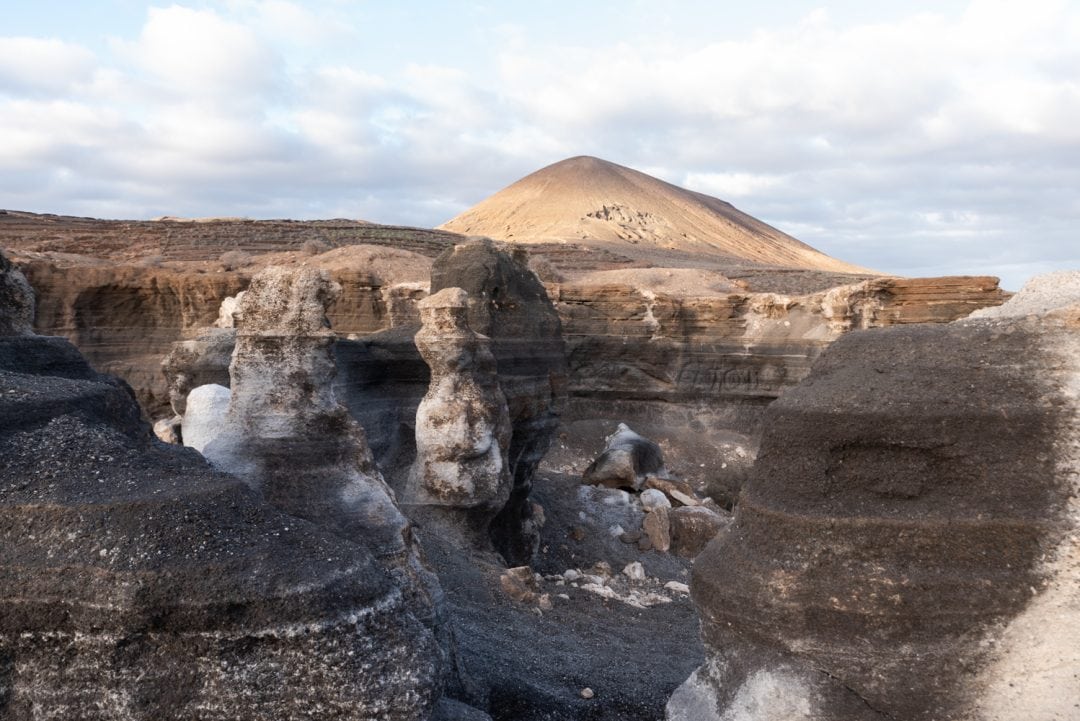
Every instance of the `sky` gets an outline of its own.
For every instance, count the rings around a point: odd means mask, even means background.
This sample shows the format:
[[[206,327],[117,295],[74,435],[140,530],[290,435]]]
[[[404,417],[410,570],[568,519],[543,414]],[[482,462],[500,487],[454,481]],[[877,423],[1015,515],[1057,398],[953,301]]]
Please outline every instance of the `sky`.
[[[231,216],[310,219],[343,217],[426,227],[437,225],[528,173],[572,155],[597,156],[719,198],[838,258],[885,272],[907,275],[992,274],[1014,291],[1033,273],[1080,267],[1080,3],[1075,0],[870,2],[851,0],[699,1],[397,2],[357,0],[182,0],[176,4],[120,0],[0,0],[0,208],[113,218]]]

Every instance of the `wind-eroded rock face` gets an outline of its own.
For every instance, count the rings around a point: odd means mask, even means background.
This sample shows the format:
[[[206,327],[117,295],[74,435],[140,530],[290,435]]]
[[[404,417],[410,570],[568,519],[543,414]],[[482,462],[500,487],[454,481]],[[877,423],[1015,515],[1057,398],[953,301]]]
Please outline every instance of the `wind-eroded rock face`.
[[[568,399],[562,419],[573,435],[591,419],[608,418],[626,422],[642,434],[666,445],[673,471],[716,479],[724,474],[716,429],[734,430],[752,437],[760,433],[765,407],[805,378],[815,358],[831,343],[850,330],[956,320],[979,308],[1001,304],[1005,297],[994,278],[978,277],[915,279],[878,278],[801,295],[737,291],[705,296],[654,291],[624,284],[600,286],[566,283],[547,286],[562,320],[569,365]],[[693,467],[678,467],[681,458],[694,458]]]
[[[481,548],[489,548],[488,523],[505,506],[513,482],[509,472],[508,456],[511,429],[506,400],[500,387],[489,339],[469,329],[467,294],[459,288],[447,288],[421,301],[419,305],[423,326],[415,338],[416,345],[431,370],[431,384],[417,411],[416,422],[416,457],[410,472],[405,497],[405,503],[436,508]]]
[[[241,302],[236,319],[236,343],[230,367],[231,391],[229,407],[218,436],[205,445],[202,453],[217,467],[240,476],[272,504],[292,514],[319,524],[346,538],[368,544],[389,569],[414,585],[419,597],[438,590],[425,588],[430,580],[420,571],[408,525],[374,462],[362,429],[335,399],[332,384],[336,369],[332,347],[336,339],[326,318],[326,307],[340,290],[322,270],[272,267],[255,276]]]
[[[768,408],[760,456],[739,502],[733,527],[709,545],[695,561],[692,588],[710,658],[675,695],[667,710],[671,721],[802,719],[1002,720],[1075,718],[1080,692],[1075,675],[1080,656],[1073,640],[1080,626],[1080,508],[1080,306],[1040,318],[1007,317],[849,334],[825,351],[806,380]]]
[[[336,370],[333,348],[336,338],[330,329],[325,310],[340,290],[325,271],[308,268],[270,267],[254,277],[235,314],[236,342],[230,366],[231,390],[229,405],[217,436],[203,446],[203,454],[216,467],[239,476],[271,504],[292,515],[308,520],[350,541],[365,545],[403,590],[411,612],[440,637],[440,661],[449,657],[451,642],[442,623],[442,592],[434,575],[423,566],[411,528],[374,461],[362,428],[336,400],[332,386]]]
[[[438,647],[430,630],[413,615],[404,594],[364,544],[349,542],[320,526],[272,508],[236,478],[213,471],[196,452],[154,442],[127,385],[95,372],[67,340],[5,333],[0,344],[0,717],[17,721],[46,719],[229,720],[331,718],[427,720],[441,685]]]
[[[121,376],[133,386],[141,404],[151,417],[161,417],[176,398],[176,388],[162,377],[160,364],[175,342],[216,343],[203,329],[214,326],[222,302],[244,290],[254,274],[268,259],[256,258],[238,269],[211,262],[124,264],[82,257],[29,254],[20,258],[20,265],[38,293],[35,327],[39,333],[65,337],[77,345],[95,367]],[[303,262],[326,269],[343,288],[328,313],[337,333],[368,333],[415,320],[415,303],[424,291],[419,281],[427,278],[428,258],[404,251],[356,246],[313,256],[294,254],[270,259],[282,264]],[[184,391],[206,382],[221,383],[220,377],[193,378]],[[227,329],[216,328],[217,340],[230,334]]]
[[[490,240],[482,239],[456,246],[437,258],[432,266],[431,293],[448,288],[460,288],[469,295],[468,323],[472,330],[488,337],[497,363],[499,382],[507,401],[512,428],[508,459],[513,481],[510,497],[503,510],[492,522],[491,532],[496,548],[512,566],[527,563],[535,552],[539,537],[533,510],[528,497],[536,468],[552,443],[558,424],[557,404],[565,395],[567,365],[560,320],[541,282],[527,266],[524,254],[516,257],[497,249]]]

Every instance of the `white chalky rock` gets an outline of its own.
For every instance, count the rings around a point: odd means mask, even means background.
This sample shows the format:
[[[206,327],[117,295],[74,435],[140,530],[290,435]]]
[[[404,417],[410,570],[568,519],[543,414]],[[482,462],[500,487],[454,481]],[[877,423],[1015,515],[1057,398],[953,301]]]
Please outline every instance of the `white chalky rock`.
[[[635,561],[628,564],[623,568],[622,573],[628,578],[633,581],[642,581],[646,578],[644,569],[641,563],[637,561]]]
[[[468,295],[460,288],[446,288],[418,303],[424,327],[416,334],[416,346],[431,369],[431,384],[417,411],[416,424],[417,459],[411,468],[404,501],[411,504],[460,509],[468,516],[467,525],[484,525],[506,504],[512,483],[507,460],[511,429],[506,399],[500,387],[488,338],[472,331],[468,323]]]
[[[181,422],[181,438],[184,445],[202,452],[205,446],[217,436],[228,412],[231,395],[230,389],[216,384],[207,384],[193,389],[188,395],[185,412]]]

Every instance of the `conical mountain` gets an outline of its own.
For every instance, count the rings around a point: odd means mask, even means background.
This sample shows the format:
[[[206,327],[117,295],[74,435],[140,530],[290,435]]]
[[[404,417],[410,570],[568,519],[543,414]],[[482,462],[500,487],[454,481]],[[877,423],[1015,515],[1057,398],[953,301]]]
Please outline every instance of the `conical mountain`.
[[[440,229],[471,235],[483,235],[498,239],[528,243],[566,241],[644,245],[778,266],[845,272],[868,272],[862,268],[833,258],[760,221],[717,198],[687,190],[626,167],[589,156],[578,156],[561,161],[528,175],[442,225]]]

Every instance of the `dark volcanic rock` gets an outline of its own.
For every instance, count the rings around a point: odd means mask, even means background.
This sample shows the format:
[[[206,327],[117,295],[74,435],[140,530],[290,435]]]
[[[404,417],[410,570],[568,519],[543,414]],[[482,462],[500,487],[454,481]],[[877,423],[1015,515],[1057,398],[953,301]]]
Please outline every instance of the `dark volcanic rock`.
[[[438,257],[432,266],[431,293],[452,287],[461,288],[469,294],[469,325],[475,331],[491,338],[501,386],[507,400],[513,430],[510,443],[509,458],[514,483],[509,502],[491,524],[492,541],[510,565],[526,564],[535,553],[539,536],[528,495],[536,468],[551,444],[558,425],[556,404],[565,394],[567,364],[559,317],[541,282],[528,268],[524,253],[510,254],[499,250],[491,240],[482,239],[456,246]]]
[[[0,252],[0,312],[0,336],[33,334],[34,306],[34,293],[24,275],[13,266],[4,255]]]
[[[624,424],[619,424],[617,431],[607,438],[607,444],[604,450],[585,471],[582,477],[583,483],[635,490],[639,490],[648,475],[666,475],[662,451],[656,443],[636,433]]]
[[[121,381],[95,373],[66,340],[38,337],[0,337],[0,717],[7,719],[142,719],[146,720],[352,718],[427,719],[440,685],[437,648],[431,632],[409,612],[401,592],[363,543],[349,543],[313,524],[272,508],[236,478],[213,471],[196,452],[158,443],[140,418],[131,390]]]
[[[1078,526],[1075,504],[1080,466],[1078,399],[1080,308],[1070,317],[1038,320],[964,321],[947,326],[923,326],[853,333],[840,339],[821,356],[809,378],[769,407],[760,455],[738,505],[733,527],[709,545],[695,561],[692,585],[709,659],[676,694],[668,707],[668,719],[952,719],[1075,718],[1080,691],[1074,674],[1080,659],[1073,642],[1060,641],[1077,630]]]

